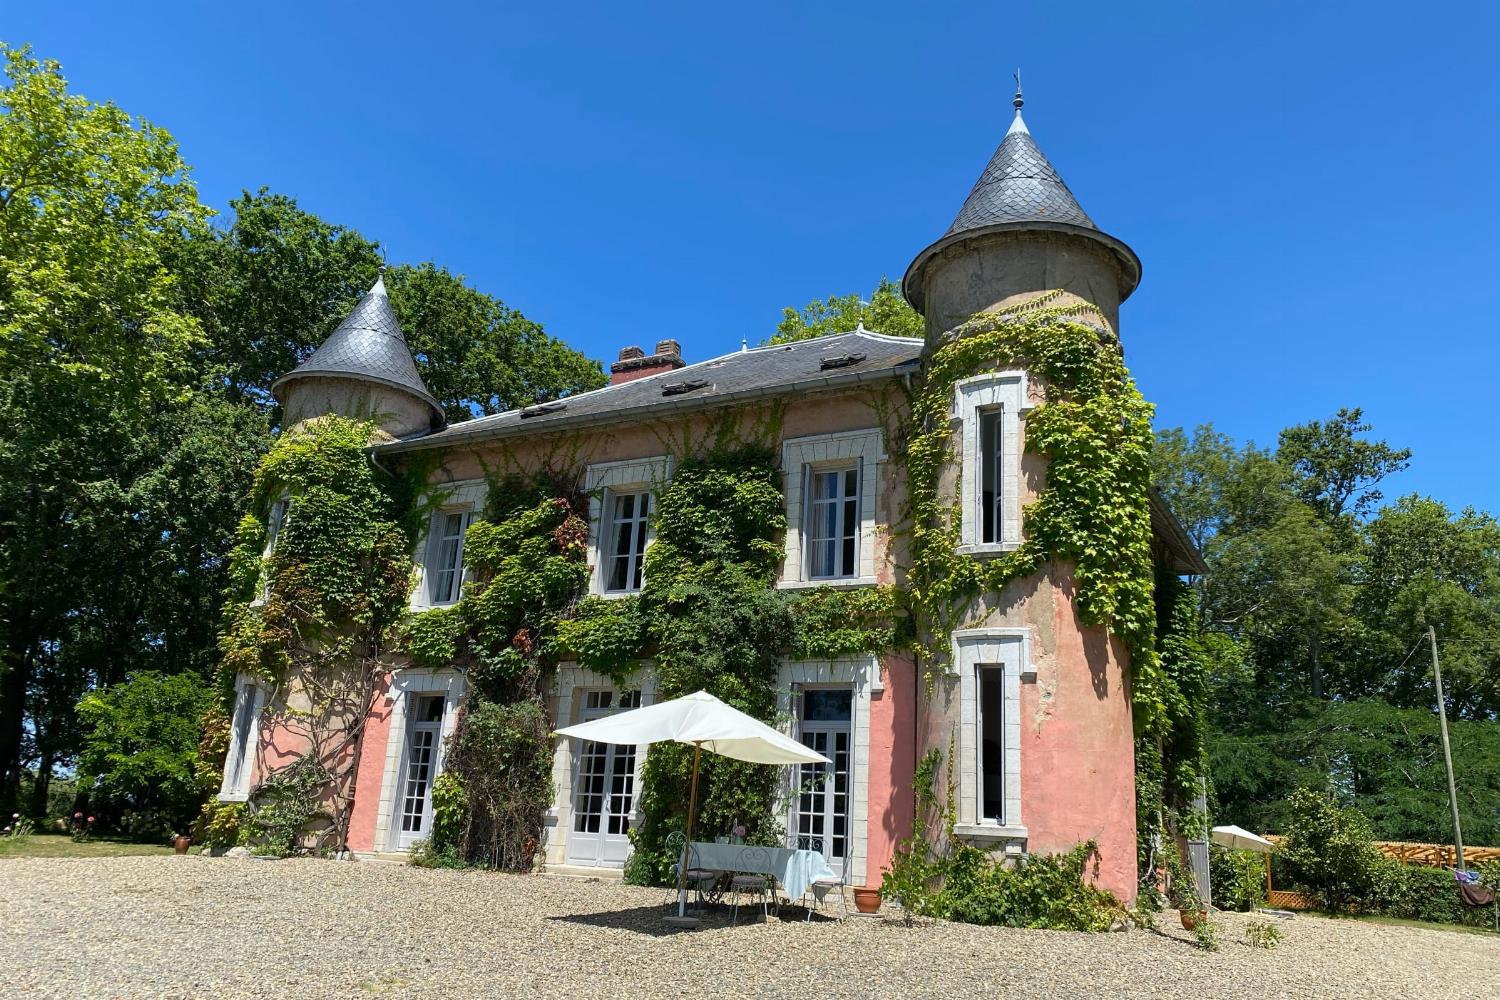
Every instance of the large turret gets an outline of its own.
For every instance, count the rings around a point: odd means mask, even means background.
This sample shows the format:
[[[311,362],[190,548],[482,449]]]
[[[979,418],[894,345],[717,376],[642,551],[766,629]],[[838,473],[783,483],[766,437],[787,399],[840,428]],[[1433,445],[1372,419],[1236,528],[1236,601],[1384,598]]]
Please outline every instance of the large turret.
[[[929,345],[944,331],[978,313],[1040,291],[1058,289],[1099,306],[1118,333],[1118,305],[1135,290],[1141,275],[1140,261],[1125,243],[1101,231],[1085,212],[1032,137],[1020,113],[1023,103],[1018,83],[1013,123],[945,234],[915,257],[902,282],[903,295],[926,319]]]
[[[284,406],[286,427],[327,413],[376,420],[382,431],[397,438],[439,429],[446,423],[442,408],[425,387],[393,311],[381,277],[316,352],[294,370],[276,381],[270,391]]]

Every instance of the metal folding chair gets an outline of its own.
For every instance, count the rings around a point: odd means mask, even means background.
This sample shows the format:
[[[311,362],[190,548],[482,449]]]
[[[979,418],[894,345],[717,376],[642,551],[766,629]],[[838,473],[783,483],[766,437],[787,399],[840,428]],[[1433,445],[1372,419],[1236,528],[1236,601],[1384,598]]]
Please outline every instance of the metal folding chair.
[[[750,846],[742,849],[737,856],[736,863],[737,868],[730,881],[730,890],[734,895],[732,924],[737,924],[737,916],[742,896],[747,894],[762,901],[764,918],[769,922],[769,901],[773,878],[763,870],[769,868],[770,854],[764,847]]]
[[[669,849],[677,858],[672,867],[672,882],[667,900],[668,907],[674,907],[677,903],[678,872],[681,865],[687,861],[686,876],[680,880],[685,889],[697,892],[699,905],[703,907],[705,900],[705,887],[712,887],[719,877],[718,872],[700,867],[697,862],[697,854],[682,832],[672,832],[668,837],[666,842]]]

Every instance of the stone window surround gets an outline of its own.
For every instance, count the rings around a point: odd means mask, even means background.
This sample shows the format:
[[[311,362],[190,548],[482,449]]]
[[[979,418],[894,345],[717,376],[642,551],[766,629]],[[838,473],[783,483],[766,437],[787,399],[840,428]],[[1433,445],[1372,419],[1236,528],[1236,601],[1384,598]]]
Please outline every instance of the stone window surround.
[[[1020,682],[1036,678],[1031,652],[1031,632],[1029,628],[993,627],[959,630],[952,633],[953,646],[949,672],[957,675],[960,692],[960,721],[958,737],[959,775],[959,800],[955,833],[964,839],[998,844],[1008,854],[1023,854],[1028,833],[1021,813]],[[980,737],[978,731],[978,668],[999,667],[1003,670],[1004,716],[1005,821],[1000,824],[978,819]]]
[[[227,755],[218,798],[220,802],[248,802],[258,748],[260,723],[267,689],[251,675],[241,673],[236,676],[235,687],[235,710],[231,718],[231,731],[229,737],[229,750],[231,754],[239,741],[240,734],[237,730],[239,702],[246,689],[250,689],[253,699],[251,712],[247,721],[250,731],[246,738],[245,749],[246,760],[240,765],[239,780],[234,787],[230,787]]]
[[[848,822],[854,863],[848,884],[855,886],[867,885],[870,736],[870,711],[872,694],[884,691],[880,660],[874,654],[825,660],[783,660],[778,671],[778,715],[790,721],[791,734],[796,739],[798,720],[793,710],[793,697],[807,688],[852,686],[854,696],[851,711],[851,774]],[[789,844],[794,836],[794,800],[792,794],[797,769],[788,765],[785,769],[786,812],[783,817]]]
[[[444,499],[426,520],[415,550],[414,567],[415,584],[411,593],[409,606],[411,610],[425,610],[437,607],[446,607],[452,604],[433,604],[428,600],[427,577],[427,564],[430,553],[431,532],[434,519],[440,515],[461,511],[481,512],[487,497],[488,483],[483,478],[457,481],[432,487],[430,493],[445,492]]]
[[[628,677],[623,686],[617,685],[608,677],[572,662],[563,662],[558,666],[553,685],[556,702],[555,729],[578,722],[578,707],[584,700],[581,696],[584,692],[608,690],[617,694],[624,690],[641,690],[641,707],[655,703],[656,676],[647,664]],[[552,775],[555,791],[553,804],[544,815],[542,843],[546,866],[568,865],[567,851],[571,820],[574,778],[576,765],[575,738],[561,739],[554,753]],[[632,803],[631,822],[633,828],[644,818],[639,810],[639,797],[646,752],[637,752],[634,788],[636,801]]]
[[[387,697],[392,700],[391,715],[388,731],[384,768],[373,843],[375,851],[397,852],[404,849],[395,846],[393,816],[397,801],[397,787],[401,778],[399,774],[406,743],[406,720],[408,699],[415,696],[442,695],[445,699],[436,766],[433,775],[434,782],[442,772],[442,764],[446,741],[456,726],[458,709],[466,688],[465,674],[450,668],[430,669],[404,668],[393,672]]]
[[[1018,369],[964,378],[955,383],[951,420],[960,426],[960,488],[964,493],[961,512],[960,554],[984,556],[1013,551],[1021,544],[1020,463],[1022,443],[1021,430],[1025,415],[1035,408],[1029,401],[1027,373]],[[983,543],[980,539],[982,493],[979,463],[980,411],[997,408],[1015,418],[1002,420],[1000,487],[1002,491],[1001,543]]]
[[[875,547],[875,515],[881,464],[887,460],[881,428],[864,429],[806,436],[785,440],[781,448],[788,524],[782,573],[776,586],[785,589],[831,586],[863,586],[876,584]],[[807,578],[803,539],[806,493],[805,470],[821,471],[848,467],[852,462],[860,468],[860,520],[858,538],[858,571],[855,577],[811,580]]]
[[[646,491],[650,496],[648,512],[646,549],[653,543],[655,532],[652,517],[655,497],[660,488],[669,480],[673,465],[671,457],[665,455],[592,464],[586,467],[584,487],[589,496],[589,557],[592,564],[588,594],[608,598],[627,597],[638,591],[606,591],[605,513],[611,491]]]

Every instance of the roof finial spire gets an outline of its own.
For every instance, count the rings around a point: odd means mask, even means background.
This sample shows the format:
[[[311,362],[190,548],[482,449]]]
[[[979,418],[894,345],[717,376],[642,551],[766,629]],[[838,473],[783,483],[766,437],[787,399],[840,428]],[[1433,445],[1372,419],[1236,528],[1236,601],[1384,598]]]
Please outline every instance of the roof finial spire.
[[[1016,89],[1013,101],[1013,105],[1019,117],[1024,102],[1022,94],[1021,75],[1019,66],[1015,72],[1014,77],[1016,84]]]

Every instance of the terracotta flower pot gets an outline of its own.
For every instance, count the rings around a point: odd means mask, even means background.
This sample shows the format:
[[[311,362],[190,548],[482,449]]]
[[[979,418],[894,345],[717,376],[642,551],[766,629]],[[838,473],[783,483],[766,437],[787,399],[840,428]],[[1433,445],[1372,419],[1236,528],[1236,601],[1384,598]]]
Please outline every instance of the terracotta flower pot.
[[[869,914],[878,912],[881,902],[879,890],[866,887],[853,889],[855,905],[858,912]]]
[[[175,854],[180,855],[185,855],[192,843],[191,838],[184,835],[175,837],[173,844]]]
[[[1188,931],[1193,931],[1197,929],[1198,924],[1206,915],[1205,911],[1201,910],[1190,910],[1185,908],[1179,910],[1179,916],[1182,928]]]

